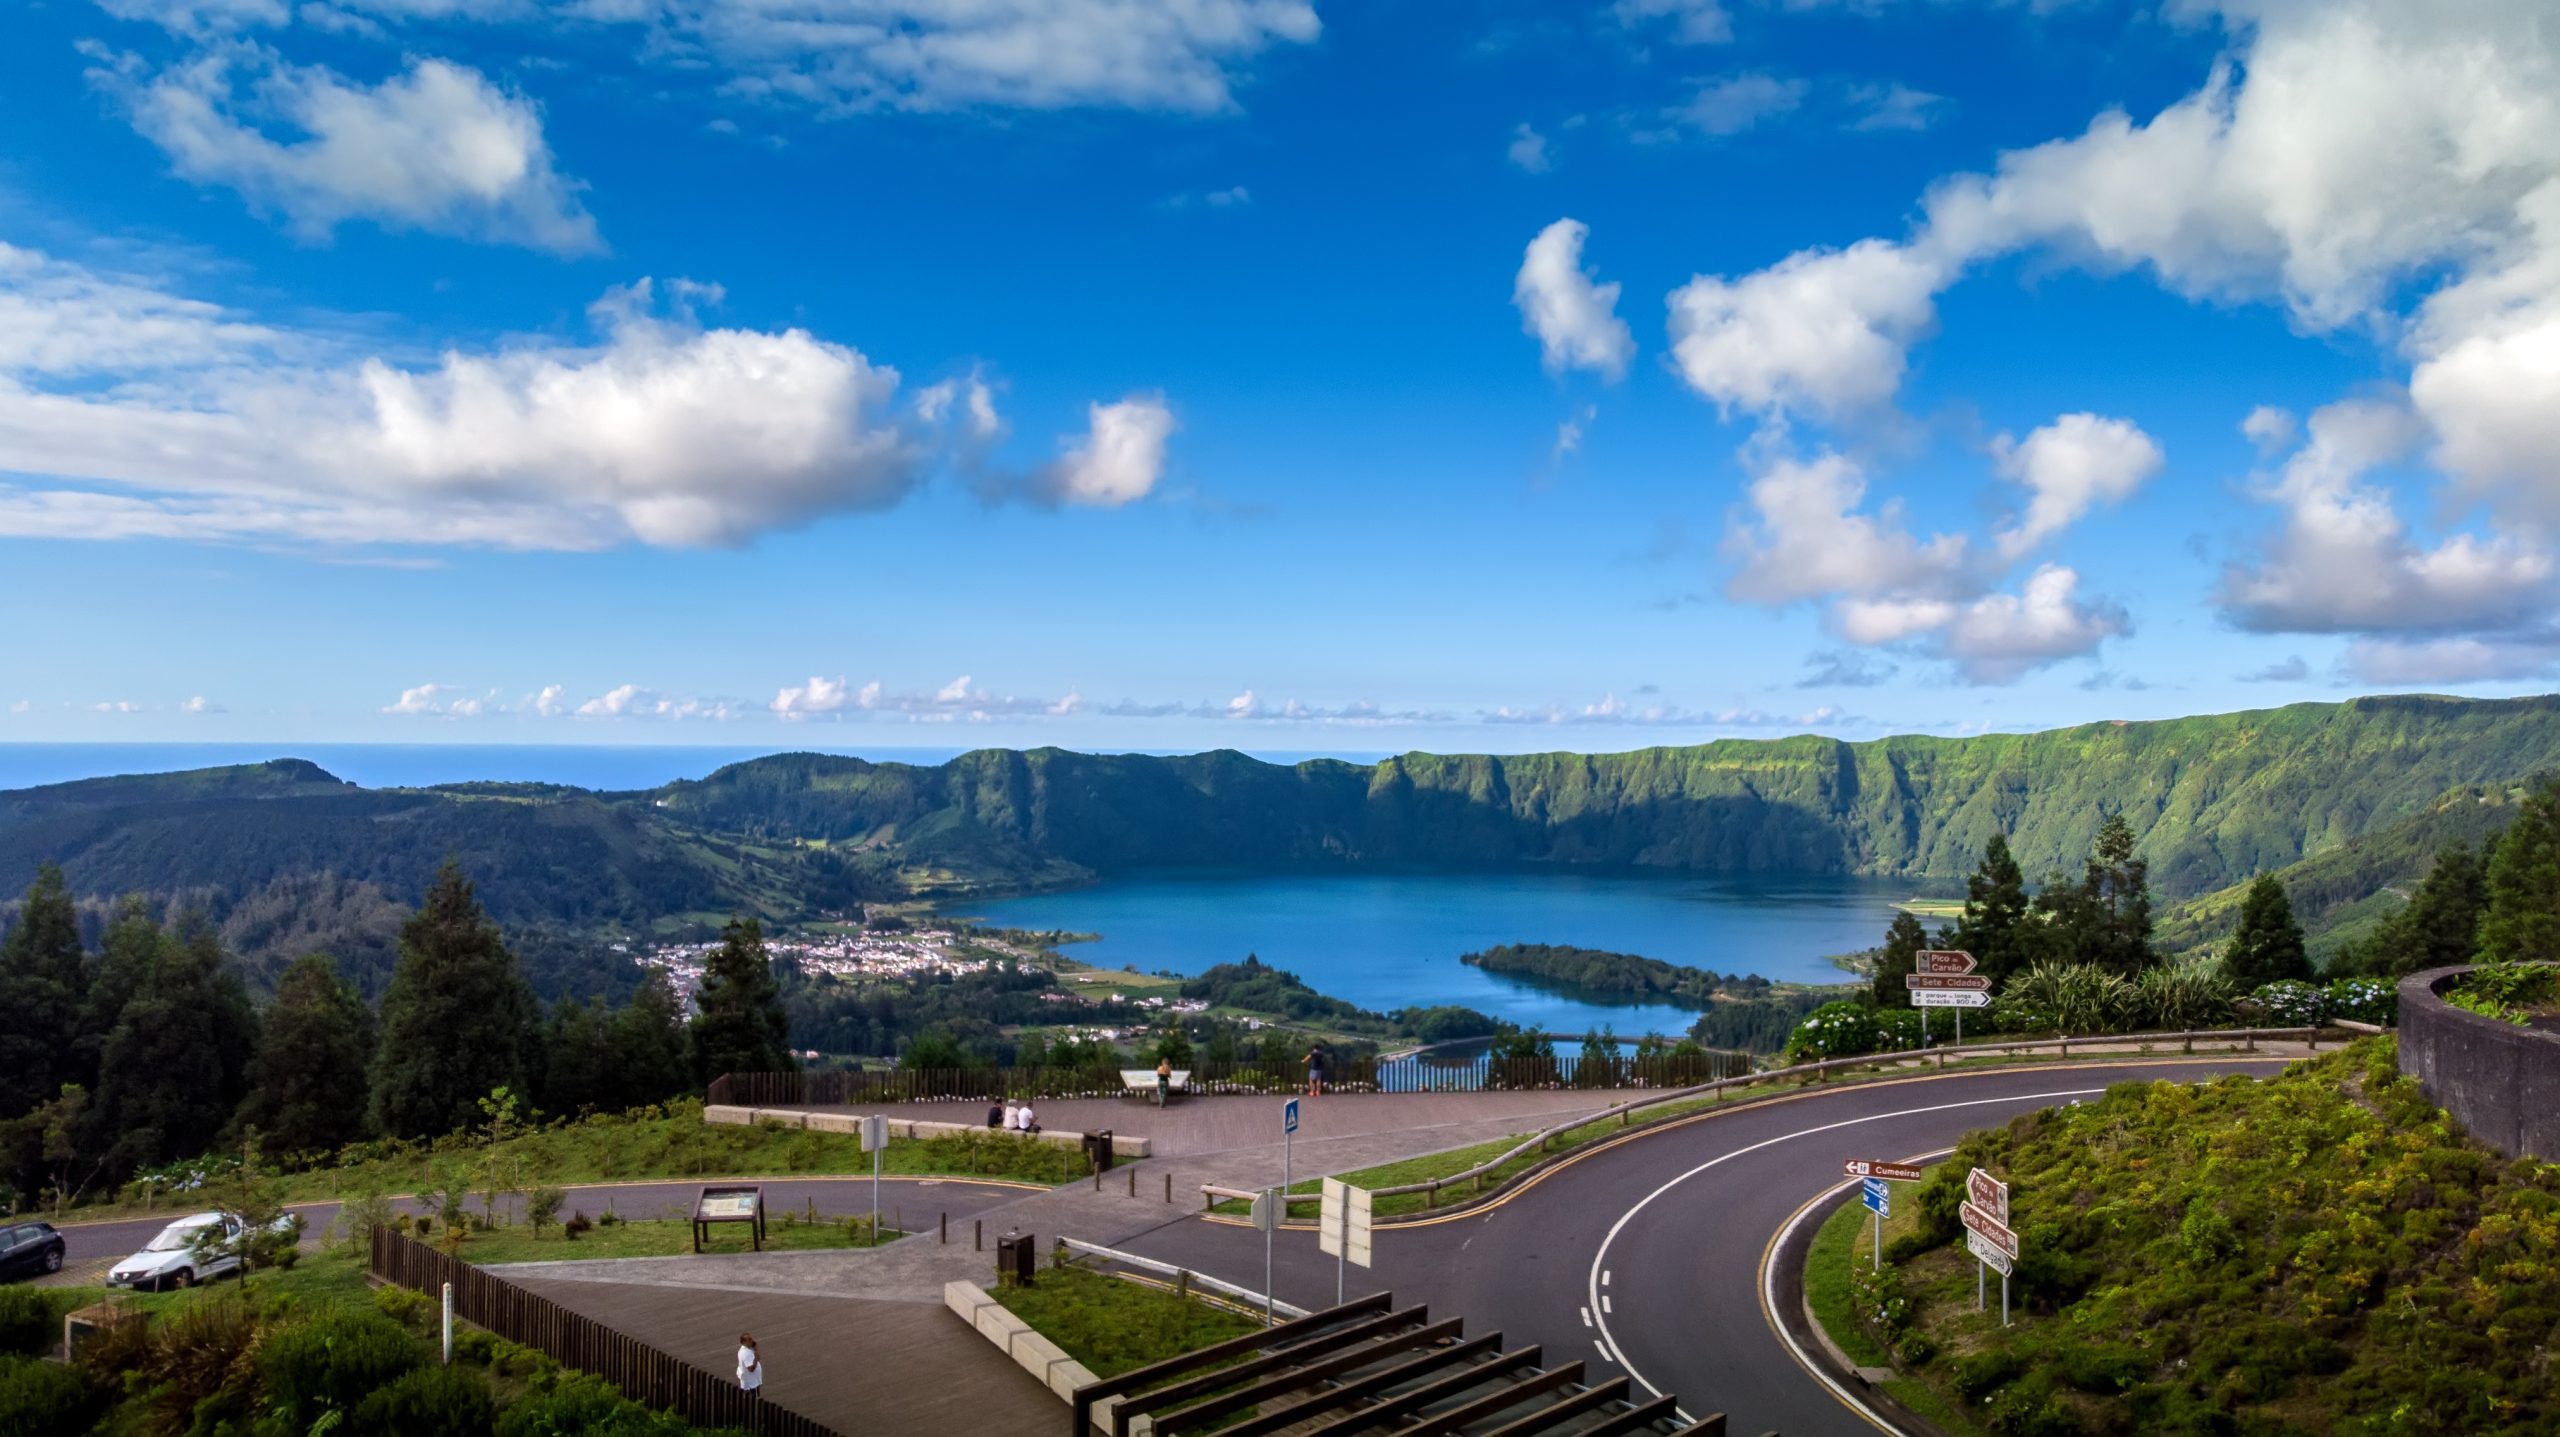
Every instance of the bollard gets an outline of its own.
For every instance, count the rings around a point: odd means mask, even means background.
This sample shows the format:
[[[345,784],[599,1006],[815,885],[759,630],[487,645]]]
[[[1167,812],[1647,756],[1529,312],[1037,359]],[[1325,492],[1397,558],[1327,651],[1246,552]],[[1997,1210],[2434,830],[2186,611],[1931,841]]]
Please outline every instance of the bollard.
[[[983,1219],[973,1219],[973,1251],[983,1251]]]
[[[1134,1167],[1128,1171],[1128,1197],[1135,1198],[1135,1176]]]
[[[892,1212],[893,1222],[893,1230],[897,1231],[903,1236],[905,1232],[903,1225],[902,1206],[893,1206]],[[879,1235],[875,1232],[872,1237],[875,1246],[879,1241]]]
[[[940,1214],[939,1227],[939,1242],[943,1245],[948,1245],[948,1218],[947,1211]]]
[[[1098,1163],[1093,1165],[1092,1173],[1093,1179],[1093,1190],[1097,1192],[1100,1190],[1101,1168]]]
[[[1171,1175],[1169,1169],[1164,1175],[1164,1202],[1169,1204],[1173,1201]]]

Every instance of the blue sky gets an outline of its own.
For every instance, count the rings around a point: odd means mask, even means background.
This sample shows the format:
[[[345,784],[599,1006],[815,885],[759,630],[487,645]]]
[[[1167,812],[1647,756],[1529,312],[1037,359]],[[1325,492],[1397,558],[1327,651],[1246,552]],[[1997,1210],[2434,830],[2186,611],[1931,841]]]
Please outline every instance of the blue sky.
[[[2560,33],[2529,0],[2000,4],[1985,0],[1636,0],[1575,6],[1276,0],[595,0],[49,0],[0,26],[0,503],[0,738],[1320,749],[1620,748],[1733,734],[1959,732],[2239,708],[2393,688],[2505,694],[2549,686],[2560,434]]]

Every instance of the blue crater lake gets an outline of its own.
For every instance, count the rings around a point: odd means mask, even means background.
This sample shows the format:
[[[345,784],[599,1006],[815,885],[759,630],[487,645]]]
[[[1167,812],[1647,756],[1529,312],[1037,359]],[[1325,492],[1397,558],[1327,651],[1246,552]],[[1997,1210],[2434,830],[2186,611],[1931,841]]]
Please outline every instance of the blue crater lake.
[[[1687,1009],[1552,990],[1489,974],[1458,962],[1460,954],[1510,942],[1565,944],[1626,952],[1719,971],[1818,984],[1849,981],[1827,958],[1880,943],[1894,904],[1911,895],[1909,885],[1833,876],[1631,877],[1555,873],[1397,874],[1153,876],[1122,878],[1081,889],[954,905],[955,912],[1006,927],[1100,934],[1065,950],[1085,963],[1192,974],[1251,954],[1295,974],[1320,991],[1380,1012],[1411,1006],[1462,1004],[1522,1025],[1568,1034],[1610,1025],[1621,1035],[1686,1032],[1696,1015]]]

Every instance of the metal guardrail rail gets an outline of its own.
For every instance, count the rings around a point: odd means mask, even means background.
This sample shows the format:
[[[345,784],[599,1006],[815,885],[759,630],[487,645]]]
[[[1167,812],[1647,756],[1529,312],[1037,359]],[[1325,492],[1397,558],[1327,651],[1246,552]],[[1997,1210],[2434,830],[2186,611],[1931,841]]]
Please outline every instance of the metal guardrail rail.
[[[1657,1093],[1555,1123],[1491,1159],[1463,1171],[1434,1179],[1370,1190],[1373,1197],[1425,1194],[1428,1206],[1436,1206],[1441,1191],[1465,1183],[1481,1190],[1482,1180],[1500,1167],[1534,1150],[1544,1150],[1557,1136],[1616,1116],[1624,1126],[1632,1114],[1648,1108],[1693,1100],[1725,1091],[1794,1078],[1823,1078],[1834,1072],[1934,1061],[1942,1069],[1953,1059],[2055,1049],[2066,1058],[2076,1042],[2084,1049],[2135,1046],[2146,1050],[2174,1042],[2190,1054],[2199,1040],[2254,1051],[2258,1042],[2302,1041],[2315,1048],[2325,1032],[2347,1041],[2356,1033],[2332,1025],[2269,1029],[2218,1029],[2014,1040],[1881,1052],[1788,1066]],[[1203,1184],[1206,1201],[1252,1199],[1257,1193]],[[1319,1202],[1321,1193],[1289,1193],[1287,1203]]]
[[[1063,1236],[1058,1242],[1072,1252],[1167,1277],[1187,1277],[1191,1286],[1209,1290],[1261,1308],[1267,1301],[1271,1311],[1292,1318],[1309,1316],[1308,1310],[1249,1289],[1211,1277],[1193,1269]]]

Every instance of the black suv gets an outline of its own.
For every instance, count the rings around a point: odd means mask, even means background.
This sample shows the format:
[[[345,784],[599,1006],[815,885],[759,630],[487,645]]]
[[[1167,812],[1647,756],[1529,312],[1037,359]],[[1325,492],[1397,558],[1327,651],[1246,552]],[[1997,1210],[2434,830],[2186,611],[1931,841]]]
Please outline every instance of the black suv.
[[[0,1227],[0,1279],[50,1274],[60,1270],[65,1259],[66,1241],[58,1231],[46,1222],[28,1222]]]

